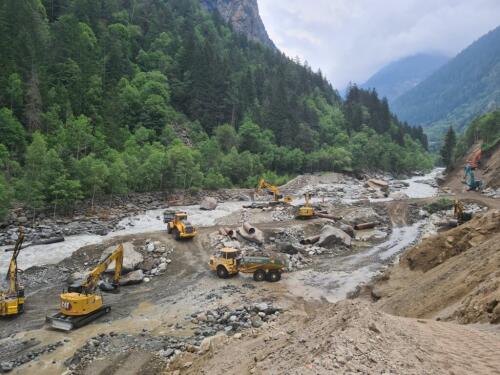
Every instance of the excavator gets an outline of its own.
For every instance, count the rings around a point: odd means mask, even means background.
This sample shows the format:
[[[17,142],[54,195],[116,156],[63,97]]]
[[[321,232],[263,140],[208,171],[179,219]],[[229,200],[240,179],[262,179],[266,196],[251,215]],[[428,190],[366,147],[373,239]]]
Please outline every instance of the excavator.
[[[465,210],[464,206],[462,202],[458,200],[454,200],[454,216],[457,221],[458,225],[460,225],[472,219],[473,214],[469,212],[465,212]]]
[[[305,205],[299,208],[297,218],[302,219],[309,219],[314,218],[315,214],[314,208],[311,206],[310,201],[310,196],[309,192],[304,194],[305,201]]]
[[[289,196],[284,196],[280,191],[278,187],[269,183],[264,180],[266,179],[260,179],[256,192],[259,193],[263,189],[267,191],[269,195],[273,195],[273,203],[276,204],[289,204],[292,202],[292,198]]]
[[[118,290],[122,270],[124,249],[121,243],[116,250],[94,268],[83,282],[78,282],[69,286],[67,291],[60,294],[60,312],[53,316],[45,318],[52,328],[68,331],[81,327],[106,314],[111,310],[110,306],[104,304],[102,295],[95,294],[101,276],[113,261],[115,262],[115,268],[112,286],[115,291]]]
[[[476,180],[475,176],[474,171],[479,168],[480,163],[482,158],[482,152],[481,148],[477,148],[473,153],[470,159],[468,160],[464,170],[465,183],[467,184],[469,192],[471,190],[475,191],[481,189],[482,185],[482,181]]]
[[[16,316],[24,312],[24,302],[25,304],[24,288],[19,285],[18,276],[17,258],[20,252],[24,238],[24,233],[21,227],[19,233],[10,262],[7,277],[10,283],[8,291],[0,291],[0,317],[9,317]]]

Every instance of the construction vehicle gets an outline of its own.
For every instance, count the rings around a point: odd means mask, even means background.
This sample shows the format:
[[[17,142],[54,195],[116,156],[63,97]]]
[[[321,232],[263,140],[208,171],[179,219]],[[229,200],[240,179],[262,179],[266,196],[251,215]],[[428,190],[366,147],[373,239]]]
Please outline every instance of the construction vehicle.
[[[309,192],[304,194],[305,201],[305,205],[299,208],[297,218],[302,219],[310,219],[315,217],[315,212],[313,207],[311,206],[310,201],[310,196]]]
[[[465,182],[468,187],[467,191],[475,191],[481,189],[482,185],[482,181],[478,180],[475,179],[474,168],[469,164],[467,164],[464,171],[465,175]]]
[[[18,275],[17,258],[20,252],[24,238],[24,231],[20,228],[11,259],[9,264],[8,273],[6,277],[9,281],[9,289],[5,292],[0,290],[0,317],[9,317],[16,316],[24,312],[24,305],[25,301],[24,288],[19,285]]]
[[[187,239],[191,239],[197,235],[197,233],[194,227],[187,219],[188,217],[186,212],[164,211],[164,221],[167,225],[167,232],[173,235],[176,240]]]
[[[458,225],[460,225],[472,219],[472,213],[468,212],[465,212],[463,203],[459,200],[455,200],[454,203],[454,216],[458,223]]]
[[[259,193],[263,189],[267,191],[269,195],[273,195],[273,204],[289,204],[292,202],[292,198],[289,196],[284,196],[281,192],[278,187],[269,183],[264,180],[266,179],[260,179],[256,192]]]
[[[107,269],[111,263],[115,262],[114,276],[112,286],[114,291],[118,290],[122,270],[124,247],[120,244],[116,250],[94,268],[83,282],[77,282],[69,286],[67,292],[63,292],[60,296],[60,312],[51,317],[47,317],[46,320],[52,328],[68,331],[81,327],[106,314],[111,310],[111,306],[103,304],[103,296],[96,293],[97,286],[101,276]]]
[[[239,272],[253,274],[253,279],[259,282],[263,281],[276,282],[280,280],[282,272],[285,270],[286,266],[281,260],[270,257],[249,257],[243,256],[240,250],[232,248],[224,248],[218,251],[211,257],[208,265],[211,270],[216,272],[219,278],[227,278],[238,274]]]

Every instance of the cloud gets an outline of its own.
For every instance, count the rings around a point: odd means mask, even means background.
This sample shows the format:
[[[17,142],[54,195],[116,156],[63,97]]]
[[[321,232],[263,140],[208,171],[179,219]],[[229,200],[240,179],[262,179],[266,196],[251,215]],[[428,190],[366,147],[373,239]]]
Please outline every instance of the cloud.
[[[422,52],[437,52],[452,56],[456,54],[487,32],[500,24],[500,1],[496,0],[258,0],[261,15],[271,38],[281,50],[291,57],[299,56],[302,61],[307,61],[315,69],[321,69],[336,88],[344,88],[350,81],[362,83],[384,65],[399,58]]]

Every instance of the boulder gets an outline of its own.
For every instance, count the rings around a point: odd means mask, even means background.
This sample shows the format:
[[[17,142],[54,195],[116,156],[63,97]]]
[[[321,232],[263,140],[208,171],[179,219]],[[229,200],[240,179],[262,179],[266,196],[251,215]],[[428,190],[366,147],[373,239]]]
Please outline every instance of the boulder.
[[[215,210],[217,207],[218,203],[216,199],[212,197],[205,197],[200,204],[200,209],[205,210]]]
[[[144,261],[143,255],[134,250],[133,244],[129,242],[123,244],[124,248],[123,271],[128,272],[132,271],[136,269],[138,265]],[[109,256],[112,252],[116,250],[116,246],[112,246],[104,250],[100,259],[100,263]],[[115,268],[115,262],[112,262],[108,268],[107,272],[114,272]]]
[[[137,284],[141,283],[144,279],[144,275],[142,270],[138,270],[131,272],[121,277],[120,282],[119,281],[120,286],[124,286]]]
[[[366,184],[369,187],[382,190],[382,191],[387,192],[389,188],[389,186],[388,182],[378,179],[369,179]]]
[[[340,227],[341,230],[345,232],[352,238],[356,237],[355,236],[354,229],[351,225],[345,224],[341,224]]]
[[[380,222],[381,220],[380,216],[378,215],[372,207],[360,207],[350,212],[343,217],[344,221],[350,224],[350,225],[354,225],[362,223],[373,222]]]
[[[320,235],[320,240],[318,241],[318,245],[325,248],[332,248],[338,245],[342,245],[351,246],[351,242],[352,240],[350,236],[339,228],[334,227],[330,225],[327,225],[322,228]]]
[[[18,216],[20,217],[17,217],[16,221],[18,222],[16,223],[23,224],[28,222],[28,221],[27,217],[23,216]]]

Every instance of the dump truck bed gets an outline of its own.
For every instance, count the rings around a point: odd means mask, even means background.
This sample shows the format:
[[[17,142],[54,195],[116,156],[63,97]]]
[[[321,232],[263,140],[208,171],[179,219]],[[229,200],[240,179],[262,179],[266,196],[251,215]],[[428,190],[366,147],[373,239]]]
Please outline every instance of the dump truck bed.
[[[270,270],[282,270],[287,267],[284,262],[278,259],[267,257],[242,257],[239,264],[239,271],[245,273],[254,273],[257,269]]]

